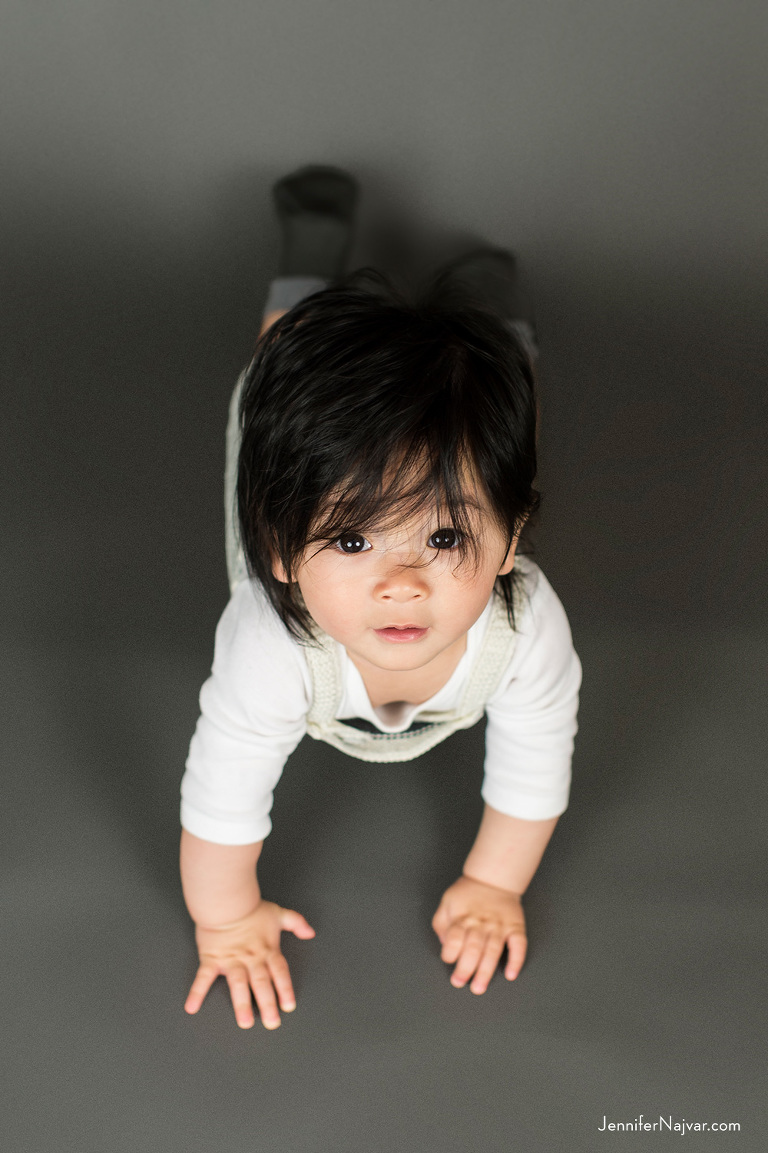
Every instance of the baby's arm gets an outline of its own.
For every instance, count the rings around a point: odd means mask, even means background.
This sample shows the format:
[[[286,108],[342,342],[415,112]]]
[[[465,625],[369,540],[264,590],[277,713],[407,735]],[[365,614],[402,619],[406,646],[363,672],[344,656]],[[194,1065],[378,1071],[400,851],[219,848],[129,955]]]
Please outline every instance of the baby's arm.
[[[264,1026],[279,1026],[278,1003],[287,1012],[294,999],[288,967],[280,947],[280,931],[287,930],[306,940],[315,932],[299,914],[263,900],[255,871],[264,840],[270,833],[273,794],[287,759],[305,734],[306,694],[297,648],[254,582],[243,581],[235,588],[218,624],[211,674],[200,691],[200,712],[181,784],[181,835],[180,864],[184,897],[195,926],[200,966],[186,1002],[187,1012],[196,1013],[218,975],[226,977],[240,1027],[253,1025],[252,988]]]
[[[448,963],[458,962],[450,982],[460,988],[475,974],[471,989],[475,993],[483,993],[496,969],[504,946],[509,947],[505,975],[510,981],[516,977],[525,959],[527,939],[521,900],[538,866],[556,825],[558,817],[542,820],[525,820],[503,814],[486,803],[483,817],[477,837],[464,866],[463,875],[447,890],[433,919],[432,926],[442,945],[441,958]]]
[[[482,820],[475,842],[464,865],[463,875],[522,896],[530,884],[560,817],[543,820],[526,820],[501,813],[486,803]]]
[[[284,1012],[295,1009],[295,999],[287,963],[280,950],[280,931],[288,929],[304,940],[313,937],[316,932],[299,913],[263,900],[256,875],[256,865],[264,842],[242,845],[222,845],[203,840],[182,829],[180,863],[183,892],[189,913],[195,922],[200,964],[185,1005],[186,1012],[196,1013],[213,983],[220,974],[227,979],[238,1025],[247,1029],[254,1024],[251,997],[252,988],[264,1026],[271,1029],[280,1025],[275,989]]]
[[[448,964],[458,960],[451,982],[461,988],[473,975],[472,992],[484,993],[506,944],[509,951],[504,973],[509,980],[516,978],[525,958],[527,942],[521,898],[532,879],[556,825],[568,802],[581,670],[565,610],[544,574],[527,558],[522,568],[533,577],[518,625],[518,637],[512,660],[494,696],[487,702],[486,757],[482,794],[486,810],[474,845],[464,865],[463,874],[445,893],[432,923],[443,947],[441,956]]]

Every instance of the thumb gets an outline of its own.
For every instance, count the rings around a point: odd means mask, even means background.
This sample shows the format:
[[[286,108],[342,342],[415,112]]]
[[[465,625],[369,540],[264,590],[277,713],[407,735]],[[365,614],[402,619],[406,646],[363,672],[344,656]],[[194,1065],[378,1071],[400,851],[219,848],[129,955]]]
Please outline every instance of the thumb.
[[[283,909],[281,912],[281,929],[293,932],[299,938],[306,939],[315,936],[315,931],[301,914],[293,910]]]
[[[446,930],[449,918],[448,913],[442,902],[432,919],[431,926],[442,943],[443,937]]]

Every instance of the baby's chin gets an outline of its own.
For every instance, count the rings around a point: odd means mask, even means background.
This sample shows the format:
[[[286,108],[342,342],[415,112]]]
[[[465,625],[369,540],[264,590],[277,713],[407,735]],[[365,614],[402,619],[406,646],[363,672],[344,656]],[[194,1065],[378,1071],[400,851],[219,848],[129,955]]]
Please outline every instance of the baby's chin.
[[[423,669],[442,656],[451,645],[429,643],[427,638],[421,641],[395,644],[374,637],[371,643],[345,646],[349,655],[360,661],[381,671],[394,673],[398,672],[407,673]]]
[[[396,646],[385,642],[379,642],[372,645],[361,646],[356,650],[362,656],[378,666],[390,669],[402,669],[419,668],[433,659],[436,654],[414,644]]]

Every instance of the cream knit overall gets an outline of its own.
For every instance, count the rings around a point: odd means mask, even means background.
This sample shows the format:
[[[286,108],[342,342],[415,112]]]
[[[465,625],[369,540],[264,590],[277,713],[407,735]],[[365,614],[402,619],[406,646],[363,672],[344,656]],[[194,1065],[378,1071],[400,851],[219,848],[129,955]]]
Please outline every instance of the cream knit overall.
[[[477,654],[458,707],[444,711],[425,711],[419,714],[420,727],[394,733],[368,733],[335,718],[343,693],[342,672],[337,643],[325,633],[315,633],[321,647],[303,646],[313,683],[313,701],[307,717],[307,731],[311,737],[321,740],[350,755],[369,762],[400,762],[415,758],[433,747],[459,729],[471,727],[483,716],[485,705],[496,689],[514,651],[516,636],[508,620],[506,606],[502,597],[494,593],[491,616],[480,648]]]

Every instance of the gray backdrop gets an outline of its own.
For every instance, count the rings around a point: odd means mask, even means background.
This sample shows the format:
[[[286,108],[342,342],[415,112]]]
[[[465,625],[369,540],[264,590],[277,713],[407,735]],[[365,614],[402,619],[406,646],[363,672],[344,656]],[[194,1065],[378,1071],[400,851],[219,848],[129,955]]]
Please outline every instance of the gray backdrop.
[[[767,15],[758,0],[544,3],[311,0],[5,3],[1,10],[3,387],[2,660],[6,793],[3,856],[5,1130],[21,1151],[364,1151],[587,1150],[637,1143],[675,1149],[674,1134],[597,1132],[604,1121],[740,1122],[740,1133],[690,1133],[697,1149],[765,1149],[762,832],[765,820],[766,518]],[[181,1008],[196,964],[177,874],[179,781],[226,593],[222,514],[223,438],[230,390],[253,345],[279,246],[268,191],[276,178],[306,162],[342,164],[363,183],[359,238],[351,260],[413,279],[445,254],[484,241],[518,251],[536,302],[542,346],[541,520],[535,555],[567,608],[584,673],[572,799],[527,898],[531,946],[525,970],[512,987],[499,974],[483,997],[452,989],[428,921],[471,844],[481,810],[482,725],[410,765],[372,769],[306,741],[285,768],[259,873],[267,896],[302,911],[319,932],[310,944],[283,937],[299,1001],[278,1032],[238,1030],[221,980],[195,1018]]]

